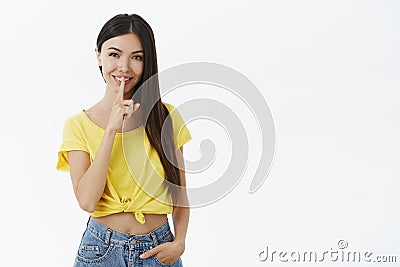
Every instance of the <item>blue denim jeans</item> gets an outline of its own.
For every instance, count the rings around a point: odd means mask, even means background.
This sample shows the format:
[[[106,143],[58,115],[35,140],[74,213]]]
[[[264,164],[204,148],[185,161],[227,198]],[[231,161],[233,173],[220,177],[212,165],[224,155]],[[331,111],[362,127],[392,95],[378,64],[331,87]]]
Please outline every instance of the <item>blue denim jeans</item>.
[[[182,267],[182,261],[180,257],[172,263],[167,265],[160,262],[156,255],[144,259],[138,258],[142,253],[162,243],[173,241],[174,237],[170,229],[168,220],[162,225],[152,231],[148,234],[142,235],[131,235],[117,231],[97,222],[90,216],[87,225],[82,237],[75,260],[74,267],[82,267],[86,266],[95,267],[136,267],[141,266],[145,267],[158,266]]]

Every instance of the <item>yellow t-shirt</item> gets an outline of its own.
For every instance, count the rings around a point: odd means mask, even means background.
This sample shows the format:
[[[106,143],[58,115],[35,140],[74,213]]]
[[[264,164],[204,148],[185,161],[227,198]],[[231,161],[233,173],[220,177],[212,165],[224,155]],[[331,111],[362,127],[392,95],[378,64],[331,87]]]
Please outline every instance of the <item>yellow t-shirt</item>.
[[[120,212],[133,212],[136,218],[141,224],[145,223],[143,213],[162,214],[168,214],[172,212],[172,200],[163,181],[165,177],[165,173],[157,153],[151,146],[143,126],[123,133],[116,133],[109,163],[105,188],[94,212],[88,214],[94,217],[99,217]],[[82,109],[79,113],[67,118],[64,125],[62,143],[58,153],[57,170],[68,172],[70,171],[68,160],[67,151],[76,150],[86,151],[90,156],[90,163],[94,159],[105,131],[90,119]],[[172,120],[175,146],[177,150],[192,138],[179,112],[173,105],[163,102],[169,111]]]

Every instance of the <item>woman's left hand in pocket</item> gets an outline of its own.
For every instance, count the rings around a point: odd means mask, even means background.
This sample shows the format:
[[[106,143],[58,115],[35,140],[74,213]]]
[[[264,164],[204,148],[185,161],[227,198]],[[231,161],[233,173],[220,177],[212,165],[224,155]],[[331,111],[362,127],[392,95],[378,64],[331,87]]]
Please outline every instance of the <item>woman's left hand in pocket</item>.
[[[140,258],[147,258],[156,255],[157,259],[162,263],[165,264],[169,264],[173,262],[177,259],[183,254],[185,247],[183,243],[178,241],[173,241],[171,242],[167,242],[159,245],[140,255]]]

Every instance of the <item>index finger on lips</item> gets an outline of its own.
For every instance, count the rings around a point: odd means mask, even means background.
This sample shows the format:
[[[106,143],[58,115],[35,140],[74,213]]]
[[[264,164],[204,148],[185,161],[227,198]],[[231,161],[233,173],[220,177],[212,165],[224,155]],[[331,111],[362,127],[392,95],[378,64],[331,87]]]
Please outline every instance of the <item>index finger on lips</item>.
[[[123,100],[124,90],[125,81],[123,78],[120,83],[120,85],[117,95],[117,101],[121,101]]]

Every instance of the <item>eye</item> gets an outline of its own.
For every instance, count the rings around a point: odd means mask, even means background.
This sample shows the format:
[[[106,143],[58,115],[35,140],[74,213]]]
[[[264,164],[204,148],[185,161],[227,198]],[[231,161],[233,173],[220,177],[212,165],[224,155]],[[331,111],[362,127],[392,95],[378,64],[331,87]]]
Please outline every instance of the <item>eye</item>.
[[[116,53],[110,53],[109,56],[113,57],[117,57],[120,56]]]
[[[133,59],[142,60],[143,60],[143,57],[138,55],[136,55],[132,57]]]

